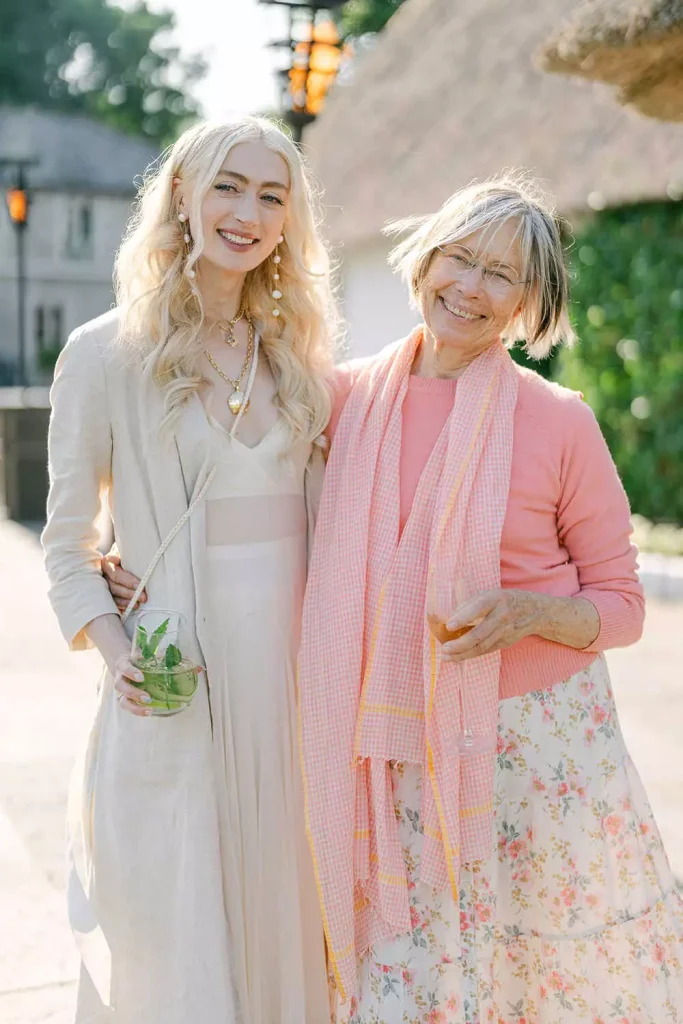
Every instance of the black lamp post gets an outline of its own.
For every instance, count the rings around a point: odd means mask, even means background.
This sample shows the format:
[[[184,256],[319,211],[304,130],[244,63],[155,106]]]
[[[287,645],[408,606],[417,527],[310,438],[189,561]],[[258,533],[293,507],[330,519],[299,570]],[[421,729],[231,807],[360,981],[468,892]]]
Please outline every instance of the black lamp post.
[[[18,325],[17,379],[18,385],[22,387],[27,385],[26,362],[26,282],[25,233],[27,228],[30,202],[27,185],[27,169],[39,162],[35,159],[25,158],[0,159],[0,168],[12,168],[12,183],[6,192],[6,202],[10,220],[15,231],[17,260],[17,303]]]
[[[288,9],[288,27],[287,38],[271,42],[272,47],[285,50],[289,54],[288,65],[277,73],[281,81],[281,102],[283,117],[290,127],[295,141],[300,143],[303,128],[314,120],[322,108],[327,91],[335,78],[342,59],[342,43],[330,13],[344,5],[345,0],[259,0],[268,6]],[[318,16],[323,10],[328,16],[321,22]]]

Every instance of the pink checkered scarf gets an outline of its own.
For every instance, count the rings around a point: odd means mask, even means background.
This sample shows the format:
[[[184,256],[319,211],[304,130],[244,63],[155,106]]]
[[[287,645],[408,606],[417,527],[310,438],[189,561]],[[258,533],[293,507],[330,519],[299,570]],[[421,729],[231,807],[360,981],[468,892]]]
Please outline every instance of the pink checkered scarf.
[[[305,607],[299,673],[300,744],[308,831],[323,914],[329,960],[343,999],[355,991],[357,958],[379,941],[411,930],[407,882],[393,803],[391,768],[396,761],[424,766],[422,881],[440,889],[450,885],[456,898],[460,864],[490,853],[493,783],[500,661],[499,651],[461,664],[441,662],[438,645],[426,626],[426,602],[446,622],[457,604],[483,590],[500,587],[500,539],[508,499],[517,375],[507,350],[498,342],[473,361],[459,380],[453,410],[422,475],[408,522],[399,537],[399,476],[402,406],[413,361],[423,336],[421,328],[387,350],[362,371],[349,396],[336,431],[319,512]],[[478,737],[477,752],[463,758],[464,725]]]

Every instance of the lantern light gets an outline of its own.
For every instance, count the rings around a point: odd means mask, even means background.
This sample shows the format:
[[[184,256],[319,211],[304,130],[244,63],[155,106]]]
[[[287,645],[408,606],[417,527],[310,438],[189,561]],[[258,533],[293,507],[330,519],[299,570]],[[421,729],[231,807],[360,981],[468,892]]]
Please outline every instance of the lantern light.
[[[25,253],[30,203],[27,178],[29,169],[37,164],[38,160],[32,157],[0,157],[0,179],[4,177],[6,206],[16,239],[17,320],[17,339],[16,382],[21,388],[27,384],[26,352],[26,300],[27,278]]]
[[[6,199],[9,215],[13,223],[18,226],[26,226],[28,222],[28,209],[29,205],[27,191],[22,188],[15,187],[7,190]]]
[[[287,67],[277,73],[282,82],[283,115],[292,128],[295,140],[300,141],[302,128],[313,121],[323,108],[326,97],[344,59],[349,56],[350,50],[343,42],[330,12],[335,8],[342,7],[344,0],[260,0],[268,5],[289,9],[289,37],[270,44],[288,51],[291,55]]]

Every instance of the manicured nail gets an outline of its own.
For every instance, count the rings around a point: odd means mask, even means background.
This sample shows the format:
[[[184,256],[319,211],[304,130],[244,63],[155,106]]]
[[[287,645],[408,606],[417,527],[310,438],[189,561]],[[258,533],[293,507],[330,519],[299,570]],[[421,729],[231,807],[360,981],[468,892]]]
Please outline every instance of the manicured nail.
[[[140,700],[145,703],[149,703],[152,699],[150,695],[146,693],[142,693],[139,697]]]
[[[144,680],[144,676],[142,672],[138,671],[134,672],[133,677],[136,681],[141,682],[145,681]]]

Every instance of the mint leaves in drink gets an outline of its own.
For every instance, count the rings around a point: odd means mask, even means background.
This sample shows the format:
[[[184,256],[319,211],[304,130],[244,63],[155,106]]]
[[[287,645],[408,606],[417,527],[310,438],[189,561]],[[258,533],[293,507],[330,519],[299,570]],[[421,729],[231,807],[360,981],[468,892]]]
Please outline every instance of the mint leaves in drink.
[[[191,660],[184,656],[179,646],[171,641],[177,637],[178,629],[169,631],[170,618],[166,618],[151,631],[140,620],[136,626],[133,647],[133,662],[143,673],[143,681],[138,685],[147,692],[152,699],[147,706],[156,715],[170,715],[182,710],[191,702],[197,687],[197,668]]]

